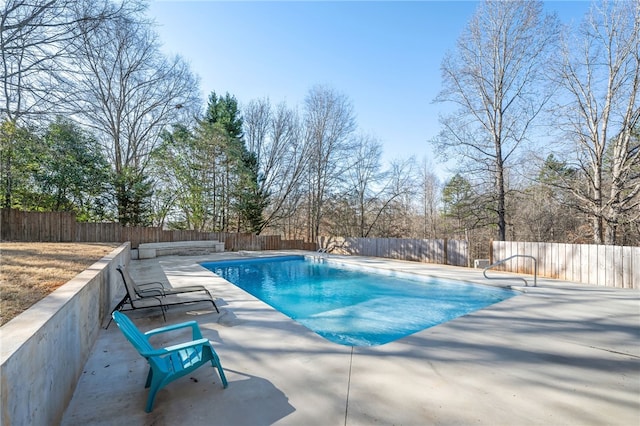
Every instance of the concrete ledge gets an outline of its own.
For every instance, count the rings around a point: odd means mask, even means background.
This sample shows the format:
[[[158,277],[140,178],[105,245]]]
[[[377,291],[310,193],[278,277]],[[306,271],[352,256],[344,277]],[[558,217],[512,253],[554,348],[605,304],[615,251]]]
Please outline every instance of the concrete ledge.
[[[150,259],[158,256],[177,255],[199,255],[220,252],[224,252],[224,243],[216,240],[202,240],[198,241],[163,242],[155,243],[143,243],[138,245],[138,259]]]
[[[101,326],[115,304],[114,299],[122,285],[115,269],[118,264],[128,264],[130,243],[125,243],[0,328],[2,343],[0,359],[1,425],[48,425],[59,424],[96,340]]]

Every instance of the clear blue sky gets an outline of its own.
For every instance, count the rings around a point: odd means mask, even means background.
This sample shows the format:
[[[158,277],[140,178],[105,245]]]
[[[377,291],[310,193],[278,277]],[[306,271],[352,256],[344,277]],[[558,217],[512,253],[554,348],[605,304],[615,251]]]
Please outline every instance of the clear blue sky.
[[[292,1],[281,2],[155,0],[151,2],[147,15],[158,23],[157,30],[166,53],[183,55],[201,80],[201,89],[204,100],[213,91],[219,94],[230,93],[243,105],[254,99],[269,97],[273,105],[285,100],[289,106],[302,106],[303,99],[310,88],[317,84],[326,85],[347,95],[353,104],[360,131],[374,136],[383,144],[384,160],[405,159],[411,156],[430,159],[440,177],[446,176],[446,165],[438,164],[428,143],[438,132],[438,114],[445,106],[432,102],[441,88],[440,65],[445,52],[455,48],[456,40],[477,8],[478,2],[460,1],[373,1],[326,2]],[[548,11],[556,11],[562,21],[580,20],[590,5],[584,1],[549,1],[544,3]]]

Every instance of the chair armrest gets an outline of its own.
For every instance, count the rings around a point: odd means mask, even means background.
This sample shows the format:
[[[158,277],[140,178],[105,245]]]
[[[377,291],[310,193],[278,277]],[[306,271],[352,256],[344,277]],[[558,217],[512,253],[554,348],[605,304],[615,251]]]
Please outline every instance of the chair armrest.
[[[150,330],[144,333],[147,337],[179,329],[190,327],[192,328],[192,337],[194,340],[203,338],[197,322],[195,321],[190,321],[166,326]]]
[[[193,341],[183,343],[152,351],[144,351],[140,354],[145,357],[149,357],[166,355],[186,349],[205,345],[209,344],[209,340],[205,338],[201,338]]]
[[[160,296],[166,296],[164,289],[154,288],[151,288],[147,289],[139,289],[138,293],[141,297]]]
[[[138,283],[137,286],[141,288],[148,286],[152,286],[156,288],[163,289],[165,289],[165,286],[160,282],[149,282],[147,283]]]

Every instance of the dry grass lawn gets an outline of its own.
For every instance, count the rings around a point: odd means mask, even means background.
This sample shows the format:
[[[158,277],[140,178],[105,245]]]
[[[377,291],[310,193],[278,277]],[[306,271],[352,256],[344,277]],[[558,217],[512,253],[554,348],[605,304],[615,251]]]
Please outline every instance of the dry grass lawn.
[[[4,324],[22,312],[71,279],[110,252],[120,244],[101,243],[97,244],[85,243],[25,243],[3,242],[0,245],[0,325]]]

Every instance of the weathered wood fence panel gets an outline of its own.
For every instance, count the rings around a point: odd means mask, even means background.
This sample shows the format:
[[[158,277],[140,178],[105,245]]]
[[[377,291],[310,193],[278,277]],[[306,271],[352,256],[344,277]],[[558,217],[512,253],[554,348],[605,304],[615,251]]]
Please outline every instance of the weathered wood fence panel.
[[[446,264],[458,266],[468,266],[469,256],[469,246],[467,241],[440,239],[411,239],[377,238],[326,237],[318,237],[318,243],[320,247],[332,253],[387,258],[422,262],[427,263]]]
[[[156,227],[126,227],[116,223],[82,223],[76,222],[75,214],[66,212],[27,212],[11,209],[0,209],[0,239],[5,241],[62,242],[131,242],[131,248],[136,249],[140,243],[182,241],[215,240],[225,243],[225,250],[229,251],[248,250],[274,250],[295,249],[315,251],[318,246],[314,243],[309,243],[302,240],[284,240],[278,235],[262,235],[214,232],[202,232],[190,230],[166,230]]]
[[[48,242],[71,242],[75,240],[75,215],[61,212],[19,212],[19,214],[10,214],[14,211],[6,211],[3,208],[0,220],[1,238],[8,240],[30,240]]]
[[[558,279],[601,286],[621,288],[640,288],[640,247],[601,245],[589,245],[531,242],[492,241],[493,263],[517,254],[534,256],[537,260],[538,268],[538,275]],[[533,274],[533,261],[527,258],[517,258],[495,268],[499,270],[529,274]]]

